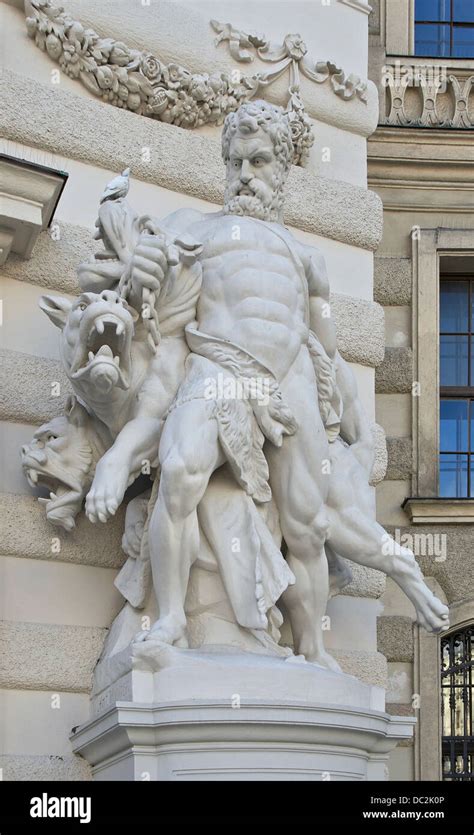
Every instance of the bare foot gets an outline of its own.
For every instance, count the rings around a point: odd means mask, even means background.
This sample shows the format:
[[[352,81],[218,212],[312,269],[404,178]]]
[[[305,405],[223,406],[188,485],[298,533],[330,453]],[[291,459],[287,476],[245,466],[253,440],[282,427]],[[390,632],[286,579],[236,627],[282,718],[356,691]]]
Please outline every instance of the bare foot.
[[[156,641],[171,645],[177,645],[181,647],[188,647],[186,635],[186,625],[181,618],[170,615],[159,619],[153,624],[149,631],[142,631],[137,634],[135,638],[135,642]]]
[[[327,651],[323,650],[319,650],[312,653],[306,655],[306,661],[311,663],[315,663],[333,671],[342,673],[342,669],[338,663]]]

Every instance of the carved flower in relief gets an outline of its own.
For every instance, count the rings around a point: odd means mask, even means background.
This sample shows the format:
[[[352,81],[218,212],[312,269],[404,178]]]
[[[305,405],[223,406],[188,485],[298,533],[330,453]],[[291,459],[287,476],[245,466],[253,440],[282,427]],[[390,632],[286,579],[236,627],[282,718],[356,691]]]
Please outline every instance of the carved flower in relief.
[[[117,92],[119,83],[116,73],[108,66],[101,66],[103,67],[98,67],[95,74],[100,88],[105,91],[110,91]],[[127,91],[127,97],[128,95],[128,89]]]
[[[199,107],[196,101],[184,91],[180,91],[176,96],[174,103],[169,112],[169,118],[165,120],[185,128],[192,128],[197,125],[199,118]]]
[[[109,58],[110,63],[120,66],[126,66],[130,62],[131,58],[131,54],[129,49],[124,43],[120,42],[115,42],[112,48],[110,53]]]
[[[307,52],[307,46],[299,34],[288,34],[284,40],[284,45],[289,57],[296,61],[300,61]]]
[[[222,106],[223,112],[227,114],[229,112],[233,111],[237,109],[239,105],[239,100],[233,95],[230,94],[222,98]]]
[[[31,17],[26,20],[27,33],[30,37],[34,38],[36,46],[43,51],[46,49],[46,37],[49,32],[48,22],[42,19]]]
[[[197,75],[192,76],[189,82],[188,89],[189,94],[198,102],[205,102],[214,94],[209,84],[209,78],[205,75]]]
[[[54,60],[58,60],[62,54],[63,48],[61,41],[52,33],[47,36],[45,44],[47,53]]]
[[[162,66],[159,60],[150,54],[147,54],[142,56],[140,63],[140,69],[144,76],[151,81],[155,81],[160,78],[162,71]]]
[[[295,116],[295,117],[290,120],[290,126],[292,138],[294,143],[302,137],[304,132],[304,128],[302,123],[299,118]]]
[[[210,76],[208,82],[210,87],[214,94],[223,94],[227,92],[228,88],[228,84],[226,78],[224,74],[215,73]]]
[[[80,60],[84,53],[80,43],[76,41],[74,42],[65,42],[63,46],[63,51],[60,57],[60,63],[65,73],[73,78],[77,78],[81,70]]]
[[[72,25],[68,28],[67,35],[68,40],[82,42],[84,38],[85,34],[85,30],[83,26],[78,22],[74,21]]]
[[[190,72],[179,65],[173,63],[168,64],[167,85],[170,89],[178,90],[176,89],[187,89],[192,76]]]

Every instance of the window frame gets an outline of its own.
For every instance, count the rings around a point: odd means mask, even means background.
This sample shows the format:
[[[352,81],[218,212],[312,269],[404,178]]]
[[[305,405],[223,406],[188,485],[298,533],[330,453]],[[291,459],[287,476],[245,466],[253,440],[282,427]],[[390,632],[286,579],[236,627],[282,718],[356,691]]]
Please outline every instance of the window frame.
[[[467,457],[467,474],[466,479],[467,495],[458,497],[448,496],[440,496],[439,471],[438,475],[438,497],[445,498],[462,498],[467,499],[471,498],[472,486],[471,467],[474,461],[474,449],[471,436],[471,408],[474,410],[474,385],[458,386],[443,386],[439,380],[439,401],[456,400],[467,401],[473,405],[468,407],[467,429],[468,441],[467,450],[442,450],[439,442],[439,459],[444,455],[463,455]],[[439,329],[440,343],[442,336],[468,336],[467,369],[467,380],[472,381],[472,361],[474,338],[473,316],[474,312],[474,259],[473,261],[473,273],[457,273],[445,274],[440,269],[439,284],[441,288],[441,281],[466,281],[468,285],[468,330],[464,332],[449,332]]]
[[[449,608],[450,626],[448,632],[441,635],[434,635],[426,632],[422,627],[415,625],[414,660],[414,688],[419,697],[420,708],[417,712],[417,722],[415,726],[414,746],[415,750],[415,780],[442,782],[442,750],[443,730],[441,720],[441,641],[445,636],[462,630],[473,625],[473,601],[469,600],[451,604]],[[436,580],[425,578],[434,592],[446,603],[446,598]]]
[[[440,656],[439,660],[441,668],[440,681],[441,729],[442,734],[441,741],[441,750],[443,762],[446,751],[449,745],[449,756],[451,763],[451,769],[448,777],[442,764],[442,780],[452,782],[474,782],[474,768],[469,772],[462,771],[462,776],[456,777],[455,760],[456,754],[455,750],[456,742],[460,747],[462,743],[464,764],[465,766],[468,755],[467,744],[474,746],[474,659],[468,658],[466,654],[460,663],[455,663],[445,671],[442,669],[443,653],[443,644],[447,641],[451,644],[457,636],[463,635],[463,646],[466,642],[464,636],[470,633],[474,638],[474,621],[461,627],[451,629],[440,637]],[[464,733],[445,735],[444,730],[443,718],[445,706],[444,693],[448,691],[450,712],[456,706],[452,704],[452,699],[457,690],[470,690],[469,696],[464,699],[464,691],[460,700],[469,705],[469,720],[466,724],[466,712],[464,716]],[[452,681],[462,671],[464,683],[460,684]],[[453,718],[451,714],[451,731]],[[470,679],[467,686],[466,679]],[[465,733],[468,729],[472,733]],[[467,723],[471,728],[466,728]]]
[[[413,474],[412,496],[431,498],[450,503],[450,498],[439,497],[439,454],[440,448],[439,429],[441,389],[439,371],[439,319],[441,258],[445,255],[473,258],[473,277],[474,273],[474,233],[468,229],[416,229],[412,236],[413,292],[412,306],[413,324],[413,355],[414,382],[419,383],[419,396],[412,397]],[[474,503],[474,499],[463,499],[467,501]]]
[[[422,60],[432,59],[430,61],[448,62],[450,66],[459,66],[461,62],[471,62],[474,56],[462,58],[455,56],[416,55],[415,36],[415,0],[404,0],[404,2],[394,2],[394,0],[380,0],[380,10],[381,30],[384,39],[387,56],[406,57],[410,56]]]
[[[415,0],[414,15],[414,54],[418,57],[426,57],[449,58],[455,59],[464,57],[468,59],[474,56],[457,56],[453,54],[454,42],[454,33],[455,29],[466,29],[464,28],[474,29],[474,22],[454,21],[454,0],[450,0],[450,7],[449,20],[423,20],[417,19],[416,12],[416,0]],[[449,53],[446,55],[438,55],[419,53],[416,50],[416,25],[426,26],[431,25],[449,27]]]

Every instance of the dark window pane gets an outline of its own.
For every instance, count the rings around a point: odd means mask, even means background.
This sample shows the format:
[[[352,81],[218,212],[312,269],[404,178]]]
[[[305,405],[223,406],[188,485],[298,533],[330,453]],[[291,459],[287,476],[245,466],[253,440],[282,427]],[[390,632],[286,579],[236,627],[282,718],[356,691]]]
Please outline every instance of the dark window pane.
[[[418,21],[422,20],[429,21],[450,21],[450,12],[451,0],[416,0],[415,7],[415,19]]]
[[[468,455],[453,455],[442,453],[440,455],[439,478],[439,497],[456,497],[460,498],[467,497],[467,479]]]
[[[440,328],[441,332],[453,332],[457,333],[469,331],[469,285],[468,281],[460,281],[442,280],[440,288]]]
[[[452,56],[460,58],[465,57],[469,58],[474,56],[474,27],[465,27],[455,27],[453,31],[453,47]]]
[[[474,335],[471,335],[470,339],[471,341],[471,368],[470,377],[471,375],[470,385],[473,386],[474,384],[474,364],[473,366],[474,360]]]
[[[440,336],[440,386],[468,386],[468,336]]]
[[[454,0],[453,19],[457,22],[474,22],[474,0]]]
[[[440,404],[440,451],[453,451],[468,452],[468,411],[469,401],[465,400],[452,400],[442,400]]]
[[[470,482],[470,498],[474,498],[474,459],[471,458]],[[473,643],[473,653],[474,651],[474,641]]]
[[[449,24],[415,24],[415,55],[421,55],[437,57],[448,57],[450,53],[450,29]]]

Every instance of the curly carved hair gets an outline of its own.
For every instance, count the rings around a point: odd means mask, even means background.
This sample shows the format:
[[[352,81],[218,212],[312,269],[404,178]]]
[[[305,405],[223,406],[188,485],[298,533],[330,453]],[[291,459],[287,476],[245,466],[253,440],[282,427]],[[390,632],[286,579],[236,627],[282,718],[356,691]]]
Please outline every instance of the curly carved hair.
[[[284,172],[288,173],[292,163],[294,152],[290,122],[287,113],[280,107],[271,104],[264,100],[256,100],[241,105],[237,111],[228,114],[225,120],[222,135],[222,154],[225,164],[229,160],[231,140],[236,133],[251,134],[261,129],[270,136],[274,146],[275,153]]]

